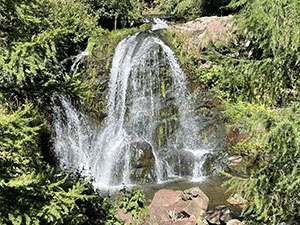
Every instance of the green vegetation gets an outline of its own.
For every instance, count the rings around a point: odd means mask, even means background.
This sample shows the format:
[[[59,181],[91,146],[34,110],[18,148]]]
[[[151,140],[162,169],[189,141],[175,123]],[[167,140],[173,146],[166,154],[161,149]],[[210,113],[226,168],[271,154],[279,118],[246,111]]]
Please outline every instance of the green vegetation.
[[[45,136],[49,136],[51,131],[49,124],[51,117],[51,98],[54,93],[63,93],[71,96],[75,99],[79,99],[86,104],[87,108],[97,113],[104,111],[100,102],[95,103],[105,86],[96,83],[96,77],[109,75],[111,57],[118,42],[128,34],[136,31],[135,29],[110,32],[98,27],[105,15],[99,16],[87,1],[66,0],[29,0],[23,1],[1,0],[0,7],[0,133],[0,224],[11,224],[15,225],[34,224],[102,224],[112,216],[112,203],[104,202],[93,190],[89,184],[80,182],[78,177],[61,173],[51,165],[45,162],[52,159],[43,158],[51,155],[51,144]],[[90,53],[89,60],[78,68],[73,75],[67,74],[60,62],[71,55],[75,55],[84,48],[90,36],[93,36],[89,44]],[[140,207],[141,196],[135,199],[136,192],[132,192],[133,196],[128,196],[129,211],[135,210],[134,218],[141,212],[130,202],[138,202]],[[106,68],[89,68],[93,59],[104,63]],[[115,7],[127,2],[115,2]],[[127,8],[126,13],[132,17],[134,16]]]
[[[204,46],[191,46],[185,34],[165,33],[164,37],[173,47],[186,72],[192,81],[199,83],[198,88],[214,91],[223,100],[223,105],[216,106],[221,109],[225,108],[226,122],[229,130],[237,130],[246,137],[234,146],[230,146],[228,151],[242,156],[251,160],[254,164],[247,177],[236,177],[229,174],[224,174],[230,179],[224,184],[237,192],[249,202],[242,212],[250,224],[276,224],[284,221],[292,224],[299,219],[300,196],[298,191],[300,187],[299,140],[300,129],[299,116],[300,85],[299,76],[300,72],[299,68],[300,56],[299,52],[300,16],[300,2],[296,0],[253,0],[249,1],[241,0],[233,0],[229,6],[234,11],[240,12],[233,18],[234,30],[230,41],[226,40],[214,42]],[[204,66],[206,62],[209,66]]]
[[[123,211],[124,214],[130,213],[135,220],[135,224],[143,224],[142,220],[146,211],[145,204],[145,197],[142,191],[138,189],[133,189],[135,190],[128,191],[124,188],[124,189],[120,190],[120,192],[116,197],[115,203],[113,205],[109,200],[105,199],[104,202],[104,208],[110,213],[107,213],[107,217],[106,218],[107,224],[112,225],[119,225],[124,224],[124,223],[120,221],[118,214],[118,209]]]
[[[73,182],[65,175],[58,176],[48,165],[41,160],[41,155],[38,149],[39,132],[42,127],[41,120],[37,112],[31,105],[27,105],[11,113],[5,108],[1,107],[0,112],[0,144],[1,148],[0,155],[0,189],[1,193],[0,200],[0,223],[17,225],[26,224],[74,224],[77,216],[77,209],[76,200],[86,200],[93,197],[82,193],[87,190],[86,184],[82,184],[79,182]]]
[[[89,7],[92,12],[97,16],[98,22],[102,26],[106,28],[112,28],[116,29],[121,27],[128,26],[132,20],[138,20],[143,18],[142,13],[148,6],[146,2],[142,0],[121,0],[123,1],[115,0],[84,0]]]
[[[75,90],[73,86],[76,86],[77,88],[82,90],[81,92],[77,91],[77,93],[81,93],[81,99],[84,104],[84,108],[83,110],[96,118],[102,119],[103,113],[107,112],[106,111],[106,94],[108,90],[109,77],[113,54],[118,43],[124,38],[130,34],[146,29],[149,26],[143,26],[139,28],[135,28],[118,30],[107,31],[109,30],[98,29],[90,40],[89,45],[90,55],[87,61],[83,63],[83,66],[78,67],[75,74],[71,77],[67,76],[71,82],[73,79],[73,83],[72,87],[68,82],[68,86],[64,84],[64,90],[69,87],[70,91],[64,91],[67,93],[71,93]],[[99,81],[101,82],[99,86]]]
[[[234,123],[243,123],[243,130],[248,133],[248,138],[234,147],[239,149],[240,154],[245,155],[251,155],[259,164],[251,173],[249,177],[234,177],[228,174],[224,174],[230,178],[225,184],[230,186],[229,190],[235,190],[248,201],[247,207],[243,208],[243,214],[251,218],[255,218],[255,222],[276,224],[283,221],[292,223],[299,220],[300,200],[299,190],[300,186],[300,178],[299,180],[300,166],[299,158],[300,150],[299,141],[300,133],[299,124],[300,108],[298,103],[293,105],[289,108],[277,109],[273,110],[264,108],[263,106],[247,105],[241,103],[227,108],[229,116]]]
[[[142,14],[167,14],[172,16],[174,20],[190,20],[203,15],[223,15],[229,12],[238,12],[233,21],[235,29],[230,41],[219,41],[203,48],[192,47],[185,36],[172,33],[165,33],[165,39],[173,48],[196,89],[209,90],[216,92],[224,104],[216,106],[225,110],[227,126],[248,134],[246,138],[230,149],[233,153],[252,158],[257,162],[247,177],[237,177],[227,174],[229,178],[227,184],[249,202],[243,211],[245,218],[260,223],[292,222],[299,220],[300,202],[300,160],[300,107],[298,103],[300,99],[300,38],[300,0],[233,0],[227,8],[228,0],[217,1],[199,0],[158,0],[154,1],[132,0],[119,1],[115,0],[0,0],[0,224],[101,224],[101,222],[92,222],[81,207],[86,204],[99,211],[103,210],[105,219],[110,224],[121,223],[117,215],[118,208],[131,213],[134,218],[142,218],[145,201],[141,191],[125,192],[117,200],[115,204],[97,197],[89,184],[80,182],[78,178],[58,172],[53,166],[48,164],[43,156],[44,144],[50,145],[47,140],[43,140],[42,134],[51,132],[49,126],[51,111],[50,100],[54,93],[60,92],[81,100],[86,110],[98,116],[105,111],[105,92],[108,82],[111,57],[118,42],[127,35],[139,29],[126,29],[109,31],[102,28],[118,28],[134,19],[138,20],[142,18]],[[72,76],[63,71],[62,60],[78,53],[84,48],[90,35],[92,37],[89,44],[90,54],[88,58],[75,72]],[[207,62],[212,62],[211,66],[202,66]],[[98,80],[105,81],[99,85]],[[160,126],[159,133],[164,132]]]
[[[65,74],[58,74],[61,69],[60,61],[71,54],[76,54],[95,28],[96,24],[95,18],[89,15],[85,5],[77,1],[44,0],[40,1],[33,0],[21,1],[1,0],[0,9],[1,30],[0,37],[0,122],[0,165],[1,169],[0,178],[0,223],[17,225],[26,224],[79,224],[85,220],[78,216],[80,212],[78,201],[85,202],[94,198],[92,194],[86,194],[88,190],[88,185],[75,181],[67,175],[59,174],[44,161],[41,153],[43,140],[40,134],[49,132],[45,115],[49,113],[49,105],[52,94],[58,91],[66,92],[75,96],[83,96],[87,89],[88,83],[81,81],[76,74],[71,78]]]
[[[0,86],[1,93],[0,97],[2,101],[12,102],[17,105],[25,103],[26,100],[30,100],[40,104],[52,95],[52,93],[60,89],[64,84],[64,75],[60,76],[58,72],[61,68],[59,61],[76,52],[79,48],[90,35],[96,24],[95,18],[88,14],[86,6],[76,1],[45,0],[41,1],[32,0],[28,1],[9,1],[1,1],[0,11],[1,15],[1,40],[0,67],[1,71]]]
[[[228,14],[229,10],[224,7],[229,4],[230,0],[159,0],[154,2],[150,7],[152,7],[148,11],[153,14],[162,14],[171,15],[172,19],[179,20],[191,20],[201,16],[219,15]]]
[[[211,84],[227,95],[234,101],[241,100],[260,103],[277,106],[285,106],[299,99],[299,64],[300,60],[299,47],[299,38],[300,30],[299,13],[300,5],[299,1],[288,0],[290,1],[249,1],[240,12],[236,18],[236,24],[237,28],[236,35],[237,44],[228,47],[222,46],[216,49],[214,56],[214,61],[218,61],[218,72],[214,73]]]

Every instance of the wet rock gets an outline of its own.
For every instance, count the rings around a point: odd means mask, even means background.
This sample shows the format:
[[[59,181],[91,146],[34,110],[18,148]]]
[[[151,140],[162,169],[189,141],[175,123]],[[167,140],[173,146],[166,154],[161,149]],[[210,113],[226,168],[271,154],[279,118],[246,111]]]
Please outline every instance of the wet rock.
[[[125,214],[122,209],[118,209],[117,212],[118,212],[118,216],[120,220],[121,221],[127,224],[132,224],[134,220],[133,216],[129,212]]]
[[[208,211],[206,216],[205,218],[209,223],[214,224],[221,224],[225,223],[231,219],[231,213],[230,209],[226,206],[219,206],[213,209]]]
[[[132,179],[137,180],[141,180],[150,179],[154,176],[151,174],[152,168],[154,168],[155,163],[155,159],[152,150],[152,146],[148,143],[144,141],[141,141],[137,142],[131,143],[130,147],[132,167],[134,168],[134,174],[132,174]]]
[[[135,168],[149,167],[153,166],[155,162],[154,163],[155,159],[152,150],[152,146],[148,143],[144,141],[139,141],[141,142],[135,142],[131,144],[131,149],[134,156],[133,157],[132,166]]]
[[[237,219],[231,219],[233,220],[229,220],[226,224],[227,225],[244,225],[244,223],[243,223]]]
[[[194,154],[190,151],[169,151],[168,154],[165,158],[169,165],[174,165],[173,168],[175,174],[179,174],[182,176],[190,176],[188,175],[192,174],[193,168],[194,168],[195,158]]]

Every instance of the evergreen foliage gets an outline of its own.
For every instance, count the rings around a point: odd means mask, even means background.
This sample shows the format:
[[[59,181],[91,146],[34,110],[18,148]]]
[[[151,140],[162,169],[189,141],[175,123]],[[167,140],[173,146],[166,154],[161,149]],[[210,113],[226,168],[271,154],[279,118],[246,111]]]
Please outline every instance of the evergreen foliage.
[[[142,0],[88,0],[84,0],[89,7],[92,12],[97,16],[98,22],[102,27],[111,29],[114,28],[114,29],[128,27],[132,19],[137,20],[142,18],[142,13],[148,6],[146,2]]]
[[[75,53],[74,49],[78,49],[91,33],[95,26],[96,20],[87,13],[87,9],[85,5],[77,1],[45,0],[39,1],[35,0],[21,1],[8,1],[1,2],[0,8],[1,16],[1,37],[0,68],[1,73],[0,82],[0,91],[5,101],[14,102],[16,105],[25,103],[26,98],[40,103],[44,101],[64,83],[64,74],[59,74],[61,66],[59,61],[68,56]]]
[[[12,113],[6,108],[1,107],[0,112],[0,204],[0,223],[17,225],[26,224],[77,224],[79,220],[76,217],[76,201],[80,199],[85,200],[93,197],[82,194],[87,189],[85,184],[71,182],[66,175],[57,176],[51,168],[41,161],[41,156],[38,147],[38,137],[42,124],[37,112],[31,105],[27,105]]]
[[[182,63],[185,70],[194,82],[200,82],[202,88],[215,91],[224,101],[225,112],[228,116],[227,125],[230,129],[238,129],[241,133],[245,134],[245,138],[236,145],[232,146],[234,153],[253,160],[255,164],[251,170],[249,176],[241,177],[225,174],[230,179],[226,183],[230,189],[237,192],[248,201],[243,213],[249,224],[277,224],[284,222],[293,224],[300,219],[298,214],[300,201],[299,188],[299,132],[300,128],[299,117],[299,92],[300,88],[299,77],[299,31],[300,5],[298,0],[286,0],[282,1],[270,0],[239,0],[231,2],[230,7],[239,12],[234,18],[234,28],[230,43],[226,41],[220,41],[200,49],[191,49],[188,41],[182,36],[174,34],[168,34],[168,39]],[[212,64],[206,67],[202,66],[208,61]]]
[[[288,109],[276,110],[272,110],[261,106],[257,106],[240,104],[241,105],[228,105],[227,110],[230,120],[237,124],[243,123],[243,129],[247,130],[249,138],[239,144],[239,148],[243,149],[243,154],[256,154],[258,162],[257,161],[258,168],[255,169],[249,177],[235,177],[229,174],[224,174],[230,179],[224,183],[230,186],[229,190],[235,190],[244,198],[249,202],[243,210],[243,214],[251,220],[261,224],[277,224],[284,221],[290,223],[299,221],[300,201],[300,196],[299,192],[300,186],[300,164],[299,160],[300,150],[300,104],[295,104]]]
[[[213,78],[210,87],[215,86],[222,91],[234,101],[239,100],[243,100],[260,103],[266,103],[270,105],[281,106],[287,105],[295,101],[299,98],[299,88],[300,84],[299,77],[300,69],[299,65],[300,61],[299,46],[300,24],[299,20],[300,14],[300,2],[296,0],[277,1],[275,0],[255,0],[251,1],[233,1],[231,5],[236,6],[244,5],[240,12],[236,18],[236,43],[229,47],[223,46],[219,46],[213,55],[207,58],[218,63],[218,72],[213,74]]]
[[[87,185],[76,182],[67,175],[58,174],[49,165],[44,162],[40,152],[42,148],[40,134],[48,130],[43,113],[48,113],[49,100],[53,93],[58,91],[72,94],[77,97],[86,95],[93,78],[82,78],[80,73],[76,73],[71,77],[64,73],[59,72],[62,68],[60,61],[70,55],[77,54],[78,50],[91,34],[96,25],[96,18],[89,14],[87,6],[79,1],[71,0],[66,1],[60,0],[26,0],[22,1],[0,0],[0,114],[0,224],[79,224],[84,220],[79,216],[78,201],[89,201],[94,196],[90,194],[86,195]],[[44,111],[38,114],[37,107]]]
[[[180,20],[191,20],[201,16],[220,15],[226,14],[230,11],[224,7],[229,4],[230,0],[158,0],[153,2],[155,3],[152,5],[152,13],[157,14],[163,14],[172,15],[173,19]]]

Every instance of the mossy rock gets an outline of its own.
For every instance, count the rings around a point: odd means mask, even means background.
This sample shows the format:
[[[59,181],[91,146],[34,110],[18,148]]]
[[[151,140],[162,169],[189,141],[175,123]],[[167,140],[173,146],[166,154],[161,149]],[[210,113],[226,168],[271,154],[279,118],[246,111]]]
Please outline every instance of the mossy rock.
[[[153,152],[152,146],[148,143],[145,141],[139,141],[131,143],[130,147],[131,161],[131,165],[134,171],[131,175],[131,179],[134,180],[138,181],[153,180],[155,179],[155,175],[153,173],[155,165],[155,158]]]

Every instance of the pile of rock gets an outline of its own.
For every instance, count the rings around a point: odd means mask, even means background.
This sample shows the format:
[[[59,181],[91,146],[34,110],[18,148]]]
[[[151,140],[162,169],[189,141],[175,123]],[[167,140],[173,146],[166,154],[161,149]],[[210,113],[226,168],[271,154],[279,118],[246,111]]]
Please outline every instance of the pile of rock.
[[[236,219],[232,219],[230,207],[228,206],[220,206],[208,211],[208,207],[209,199],[198,187],[194,187],[184,191],[177,191],[166,189],[159,190],[155,195],[149,207],[149,213],[147,221],[143,224],[154,225],[198,225],[213,224],[236,225],[243,225],[243,223]]]

